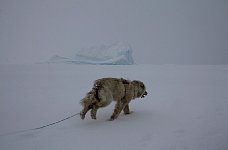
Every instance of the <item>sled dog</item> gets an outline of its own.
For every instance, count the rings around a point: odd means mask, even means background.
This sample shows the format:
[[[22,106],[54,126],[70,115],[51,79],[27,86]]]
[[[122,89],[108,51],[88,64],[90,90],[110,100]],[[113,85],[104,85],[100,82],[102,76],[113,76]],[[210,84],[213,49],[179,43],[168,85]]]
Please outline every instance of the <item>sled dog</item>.
[[[100,78],[102,79],[95,80],[92,88],[80,102],[83,108],[80,113],[80,116],[82,120],[85,118],[86,113],[90,110],[92,119],[96,119],[96,114],[98,109],[104,107],[108,106],[112,101],[116,102],[114,110],[110,118],[111,121],[117,118],[121,111],[123,110],[124,114],[128,114],[130,113],[129,106],[130,101],[136,98],[144,98],[147,94],[146,88],[143,82],[136,80],[131,81],[121,78],[120,79],[116,78]]]

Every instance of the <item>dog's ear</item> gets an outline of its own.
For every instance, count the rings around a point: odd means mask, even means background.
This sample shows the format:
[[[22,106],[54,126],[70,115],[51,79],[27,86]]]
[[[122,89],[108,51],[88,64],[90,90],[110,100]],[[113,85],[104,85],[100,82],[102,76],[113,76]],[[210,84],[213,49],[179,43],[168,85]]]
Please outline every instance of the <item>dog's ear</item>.
[[[144,89],[145,89],[145,85],[144,84],[140,84],[140,87]]]

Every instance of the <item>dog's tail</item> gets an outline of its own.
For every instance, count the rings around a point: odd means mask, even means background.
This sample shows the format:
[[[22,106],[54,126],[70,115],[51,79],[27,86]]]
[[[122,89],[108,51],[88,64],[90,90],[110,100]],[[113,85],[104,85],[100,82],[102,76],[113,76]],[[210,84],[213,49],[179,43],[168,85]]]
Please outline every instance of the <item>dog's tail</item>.
[[[96,98],[99,102],[100,100],[99,95],[99,91],[101,88],[101,84],[100,83],[96,83],[96,85],[95,83],[92,89],[93,92],[94,90],[94,94],[95,100]]]
[[[99,92],[101,88],[101,84],[97,83],[95,84],[94,84],[93,88],[90,90],[92,91],[90,91],[86,94],[85,98],[84,98],[80,101],[80,105],[85,106],[83,105],[88,104],[92,102],[90,101],[94,99],[95,98],[99,103],[100,99],[99,96]]]

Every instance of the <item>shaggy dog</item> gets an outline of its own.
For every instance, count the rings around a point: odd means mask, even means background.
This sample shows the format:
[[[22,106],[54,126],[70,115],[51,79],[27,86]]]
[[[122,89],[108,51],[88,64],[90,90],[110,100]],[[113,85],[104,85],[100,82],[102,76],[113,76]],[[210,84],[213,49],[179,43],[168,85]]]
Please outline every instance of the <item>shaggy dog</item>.
[[[83,108],[80,114],[81,119],[84,119],[86,114],[90,109],[91,111],[91,117],[92,119],[96,119],[96,115],[98,108],[105,107],[109,105],[112,101],[116,101],[116,104],[113,112],[110,118],[110,120],[115,120],[123,109],[125,115],[130,113],[129,107],[129,103],[132,99],[139,98],[143,98],[147,95],[146,88],[143,82],[135,80],[134,81],[130,81],[125,79],[119,78],[121,79],[115,78],[103,78],[95,81],[92,90],[86,94],[86,95],[80,102]]]

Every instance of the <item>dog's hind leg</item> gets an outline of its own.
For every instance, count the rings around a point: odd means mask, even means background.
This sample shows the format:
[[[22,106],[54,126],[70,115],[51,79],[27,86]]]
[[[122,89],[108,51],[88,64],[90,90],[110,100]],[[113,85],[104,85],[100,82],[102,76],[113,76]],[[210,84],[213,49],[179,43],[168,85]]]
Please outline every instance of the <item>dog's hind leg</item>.
[[[89,110],[84,109],[80,112],[80,116],[82,120],[84,119],[86,114],[88,111]]]
[[[91,117],[92,119],[96,119],[96,115],[98,108],[97,106],[93,105],[92,109],[91,110]]]
[[[88,107],[84,107],[80,113],[80,116],[82,120],[84,119],[86,114],[92,107],[90,106]]]

